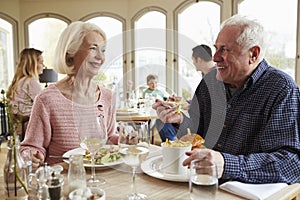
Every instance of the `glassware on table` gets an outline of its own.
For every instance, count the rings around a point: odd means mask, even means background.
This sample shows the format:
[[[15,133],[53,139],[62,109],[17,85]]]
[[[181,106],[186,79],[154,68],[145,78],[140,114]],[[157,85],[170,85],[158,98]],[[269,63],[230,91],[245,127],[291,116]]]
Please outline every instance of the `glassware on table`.
[[[190,193],[190,199],[192,200],[201,199],[210,200],[214,200],[218,186],[218,181],[217,168],[215,164],[208,160],[200,160],[196,159],[191,162],[190,169],[189,189]]]
[[[95,171],[95,154],[106,144],[107,138],[107,131],[104,122],[104,117],[101,115],[94,118],[86,118],[86,125],[85,128],[80,130],[79,132],[80,142],[81,140],[80,146],[84,149],[90,152],[91,160],[91,170],[92,172],[90,178],[87,179],[87,186],[90,187],[97,187],[100,185],[105,184],[106,181],[102,178],[97,177]]]
[[[38,199],[46,199],[48,198],[48,194],[47,187],[46,183],[51,174],[52,170],[50,166],[48,166],[45,162],[45,165],[40,167],[33,173],[29,174],[28,187],[37,193],[36,195]]]
[[[7,147],[8,148],[7,155],[4,167],[4,178],[5,198],[10,199],[26,199],[28,198],[27,187],[27,171],[26,166],[22,158],[19,150],[20,148],[20,142],[18,137],[9,136],[8,138]]]
[[[68,187],[69,191],[68,192],[70,193],[75,190],[79,188],[85,188],[86,186],[86,172],[83,163],[83,156],[79,154],[74,154],[76,155],[71,155],[69,159],[68,178]]]
[[[30,149],[26,149],[22,151],[21,155],[23,159],[23,162],[24,160],[26,167],[27,165],[27,169],[28,175],[32,173],[32,154]]]
[[[119,138],[118,142],[119,152],[123,159],[124,163],[132,168],[132,179],[133,189],[132,193],[127,196],[129,200],[134,200],[147,199],[147,195],[139,193],[136,190],[135,180],[136,176],[136,170],[147,157],[149,153],[149,149],[150,143],[148,132],[148,122],[135,122],[131,124],[126,122],[119,122]]]

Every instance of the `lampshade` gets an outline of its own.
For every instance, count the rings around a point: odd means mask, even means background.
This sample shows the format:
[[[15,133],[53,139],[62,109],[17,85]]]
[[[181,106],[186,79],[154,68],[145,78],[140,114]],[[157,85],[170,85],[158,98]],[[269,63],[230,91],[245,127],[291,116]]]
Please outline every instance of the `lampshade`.
[[[47,69],[43,69],[43,73],[39,75],[39,79],[41,83],[46,83],[47,86],[47,83],[52,82],[56,82],[58,79],[58,75],[53,69],[49,69],[45,68]]]

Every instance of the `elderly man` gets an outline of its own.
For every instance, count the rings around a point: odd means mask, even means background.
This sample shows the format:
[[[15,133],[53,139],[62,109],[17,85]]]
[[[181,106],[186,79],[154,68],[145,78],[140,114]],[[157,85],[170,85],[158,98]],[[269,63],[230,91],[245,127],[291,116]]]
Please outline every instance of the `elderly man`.
[[[190,128],[193,132],[205,137],[207,149],[203,149],[187,152],[188,157],[182,164],[188,166],[193,159],[207,159],[212,161],[217,165],[219,178],[223,180],[236,180],[251,183],[274,183],[278,182],[293,183],[300,181],[300,166],[299,119],[300,97],[299,88],[292,78],[283,72],[269,65],[264,58],[265,46],[265,36],[264,29],[258,22],[236,14],[224,22],[215,42],[216,51],[212,59],[216,62],[217,68],[207,74],[196,89],[189,111],[189,118],[183,114],[177,114],[173,109],[158,101],[153,105],[162,121],[178,125],[180,137],[186,133],[186,128]]]

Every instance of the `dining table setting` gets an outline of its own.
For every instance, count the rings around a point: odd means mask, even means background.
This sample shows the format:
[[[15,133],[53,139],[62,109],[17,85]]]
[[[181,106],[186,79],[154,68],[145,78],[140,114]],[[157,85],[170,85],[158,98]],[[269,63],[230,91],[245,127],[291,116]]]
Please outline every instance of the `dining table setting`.
[[[149,153],[147,157],[136,169],[136,174],[135,179],[136,183],[134,188],[131,180],[132,178],[132,171],[131,166],[124,162],[123,157],[106,163],[99,163],[95,165],[96,173],[98,175],[105,180],[105,183],[97,187],[105,191],[105,199],[110,200],[128,199],[127,196],[134,190],[146,195],[147,199],[167,199],[190,200],[189,178],[189,172],[186,174],[171,174],[165,173],[162,169],[162,146],[153,145],[151,144],[149,148]],[[300,192],[300,184],[284,185],[268,184],[270,185],[247,184],[231,182],[227,182],[225,186],[221,185],[216,189],[216,193],[214,199],[219,200],[231,200],[252,199],[281,200],[285,199],[298,200]],[[77,149],[64,153],[64,162],[57,164],[51,167],[61,168],[61,175],[63,176],[62,193],[61,199],[69,199],[68,178],[69,162],[68,157],[74,154],[81,154],[78,149]],[[86,171],[86,178],[88,179],[91,174],[91,165],[85,162],[84,167]],[[4,195],[5,191],[3,176],[0,180],[0,195]],[[37,199],[36,193],[29,190],[31,194],[29,199]],[[269,191],[267,196],[259,197],[259,193],[265,193],[264,190]],[[253,194],[257,193],[258,196],[251,196],[251,192]]]

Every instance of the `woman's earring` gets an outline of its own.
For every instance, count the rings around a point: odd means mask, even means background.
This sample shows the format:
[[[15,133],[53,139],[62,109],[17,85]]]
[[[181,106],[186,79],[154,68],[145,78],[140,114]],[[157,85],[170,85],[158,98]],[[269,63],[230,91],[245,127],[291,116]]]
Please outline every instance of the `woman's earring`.
[[[73,57],[69,57],[68,59],[67,57],[67,62],[68,64],[72,64],[73,62]]]

